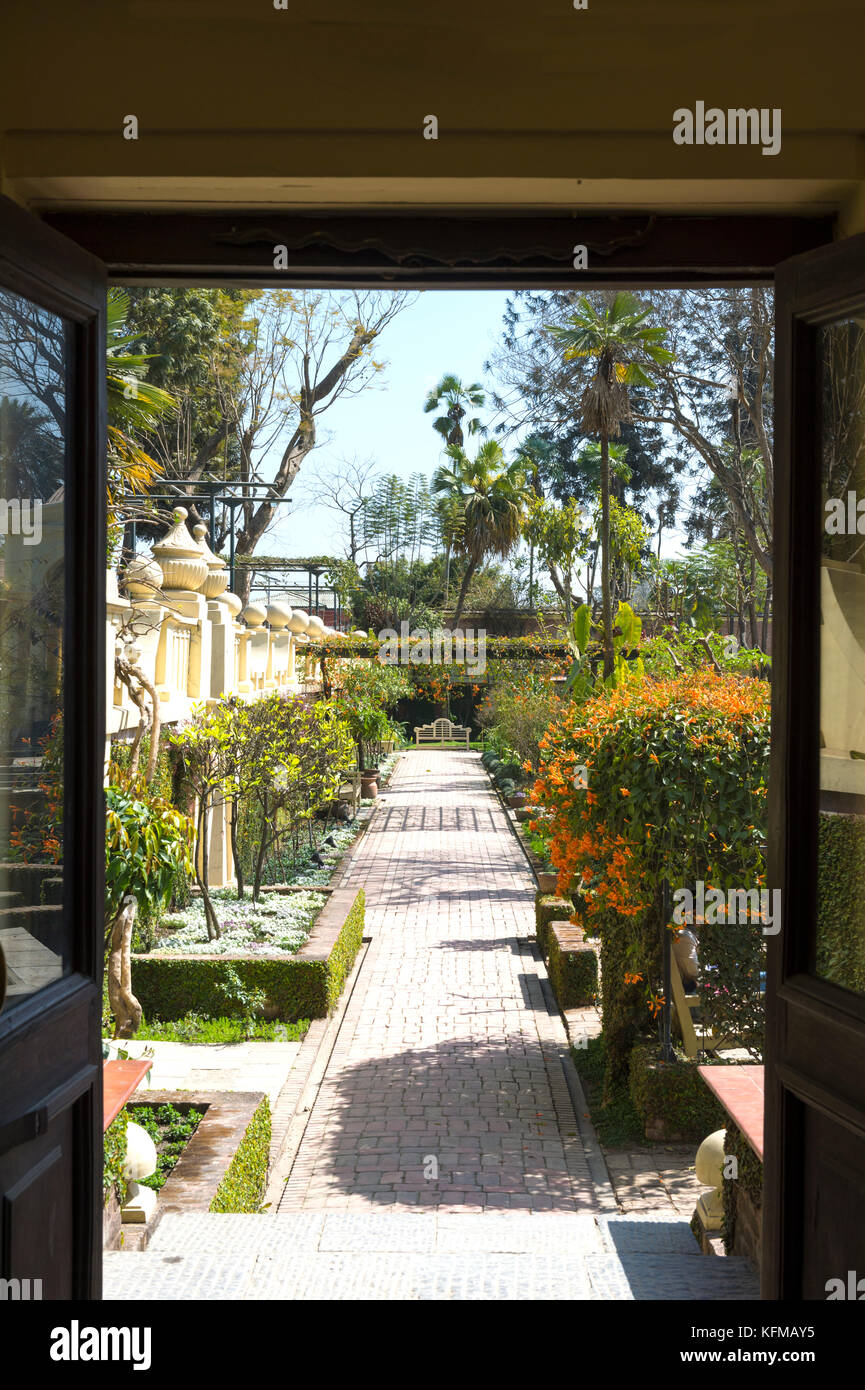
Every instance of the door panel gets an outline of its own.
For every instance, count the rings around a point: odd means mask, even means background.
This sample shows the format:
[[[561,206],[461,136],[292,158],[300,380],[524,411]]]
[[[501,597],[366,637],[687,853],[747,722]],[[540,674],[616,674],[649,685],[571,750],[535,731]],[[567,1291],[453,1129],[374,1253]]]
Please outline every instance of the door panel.
[[[829,1280],[846,1280],[851,1269],[865,1276],[865,1214],[860,1193],[865,1189],[865,918],[861,906],[865,877],[865,237],[857,237],[796,258],[779,267],[776,285],[776,405],[775,612],[769,876],[783,893],[783,930],[768,948],[763,1292],[766,1297],[826,1299]],[[863,498],[860,533],[857,498]]]
[[[104,749],[105,399],[105,280],[103,266],[14,205],[0,199],[0,952],[5,997],[0,1014],[0,1278],[41,1280],[44,1298],[98,1297],[101,1286],[101,986],[104,838],[102,781]]]

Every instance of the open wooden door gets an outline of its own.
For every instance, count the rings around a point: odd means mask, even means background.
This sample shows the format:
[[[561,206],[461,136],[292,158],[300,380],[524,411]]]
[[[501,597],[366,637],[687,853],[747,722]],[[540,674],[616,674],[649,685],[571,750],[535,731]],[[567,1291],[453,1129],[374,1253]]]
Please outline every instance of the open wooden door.
[[[5,199],[0,199],[0,999],[0,1277],[5,1298],[95,1298],[101,1295],[102,1127],[101,995],[104,852],[103,766],[105,719],[105,272],[100,262]]]
[[[783,263],[777,273],[775,596],[773,745],[768,880],[783,891],[783,931],[769,945],[764,1196],[763,1292],[765,1297],[789,1299],[865,1298],[865,236],[839,242]]]

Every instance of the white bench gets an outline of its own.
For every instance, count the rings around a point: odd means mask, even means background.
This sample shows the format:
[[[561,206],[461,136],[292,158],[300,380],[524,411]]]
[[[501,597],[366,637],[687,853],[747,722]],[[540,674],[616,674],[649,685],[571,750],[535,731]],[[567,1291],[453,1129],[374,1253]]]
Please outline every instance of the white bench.
[[[455,725],[448,718],[439,718],[429,725],[415,726],[416,746],[425,743],[438,743],[443,746],[446,742],[463,742],[468,750],[471,732],[469,728]]]

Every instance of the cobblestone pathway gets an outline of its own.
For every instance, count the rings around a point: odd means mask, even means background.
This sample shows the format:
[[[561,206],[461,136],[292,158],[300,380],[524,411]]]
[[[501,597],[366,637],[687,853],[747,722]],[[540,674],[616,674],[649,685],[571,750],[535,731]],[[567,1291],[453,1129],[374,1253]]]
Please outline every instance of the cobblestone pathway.
[[[674,1211],[622,1214],[603,1169],[588,1160],[569,1088],[566,1032],[549,996],[544,967],[534,942],[534,881],[476,754],[422,750],[404,756],[341,886],[366,888],[369,947],[301,1141],[273,1216],[166,1216],[146,1253],[106,1255],[106,1297],[203,1298],[740,1298],[756,1296],[756,1278],[746,1261],[701,1256],[686,1221]]]

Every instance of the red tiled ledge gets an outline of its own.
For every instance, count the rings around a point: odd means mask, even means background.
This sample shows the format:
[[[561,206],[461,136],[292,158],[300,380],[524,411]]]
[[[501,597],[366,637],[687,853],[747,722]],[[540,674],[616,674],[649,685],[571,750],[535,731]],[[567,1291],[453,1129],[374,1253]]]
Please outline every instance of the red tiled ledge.
[[[762,1162],[763,1154],[764,1088],[764,1066],[756,1064],[731,1065],[700,1065],[698,1070],[706,1084],[742,1132],[753,1151]]]
[[[105,1132],[149,1072],[153,1064],[152,1058],[143,1060],[117,1059],[105,1062],[103,1069],[103,1132]]]

